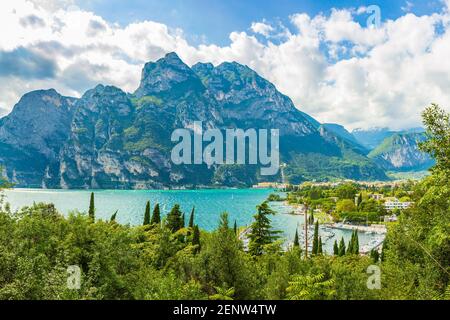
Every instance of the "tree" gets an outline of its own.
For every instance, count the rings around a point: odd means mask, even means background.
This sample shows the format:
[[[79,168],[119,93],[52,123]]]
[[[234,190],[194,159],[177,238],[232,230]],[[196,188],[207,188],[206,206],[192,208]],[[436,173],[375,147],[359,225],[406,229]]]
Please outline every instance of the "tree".
[[[319,225],[318,220],[315,224],[314,234],[313,239],[312,253],[313,255],[317,255],[318,254],[319,246]]]
[[[361,191],[358,195],[357,202],[357,206],[358,208],[361,204],[363,200]]]
[[[433,104],[426,108],[422,114],[423,122],[426,129],[426,135],[427,139],[419,144],[421,150],[431,155],[436,161],[435,169],[446,171],[447,175],[450,168],[450,114],[446,112],[436,104]]]
[[[352,201],[354,204],[355,195],[358,190],[355,185],[350,183],[346,183],[339,186],[336,190],[337,196],[341,199],[348,199]]]
[[[355,235],[353,247],[353,253],[357,255],[358,255],[360,250],[359,249],[359,239],[358,232],[355,228]]]
[[[195,250],[195,254],[196,253],[200,252],[201,248],[200,239],[200,231],[198,225],[195,225],[193,229],[193,232],[192,245],[196,246]]]
[[[347,248],[347,252],[346,253],[350,255],[353,254],[359,254],[359,245],[358,232],[355,228],[355,230],[353,230],[352,235]]]
[[[151,217],[150,216],[150,201],[147,201],[145,210],[144,217],[143,225],[145,226],[150,224]]]
[[[315,221],[314,214],[314,210],[311,210],[311,212],[308,218],[309,221],[308,222],[309,225],[313,225]]]
[[[195,209],[195,205],[192,209],[190,216],[188,227],[191,228],[195,227],[194,226],[194,219]]]
[[[88,215],[91,220],[91,221],[95,221],[95,206],[94,193],[92,192],[90,196],[90,201]]]
[[[376,263],[379,261],[380,257],[379,253],[377,249],[372,249],[370,253],[370,256],[375,264]]]
[[[161,219],[160,208],[159,203],[157,203],[154,208],[150,223],[153,225],[159,225],[161,223]]]
[[[352,235],[351,238],[348,243],[346,250],[346,254],[350,255],[353,254],[353,250],[354,238],[354,231],[352,231]]]
[[[250,240],[249,245],[249,251],[252,255],[257,256],[262,255],[264,246],[269,244],[278,239],[277,234],[281,232],[277,231],[273,231],[271,226],[271,222],[268,216],[276,213],[270,209],[267,202],[263,202],[261,205],[257,206],[257,213],[254,217],[254,221],[250,227],[251,229],[249,236],[248,236]]]
[[[356,207],[353,200],[345,199],[337,202],[336,207],[336,211],[341,212],[352,212],[356,211]]]
[[[250,269],[255,262],[249,263],[249,255],[243,252],[241,241],[233,234],[233,229],[229,227],[228,214],[222,213],[220,219],[219,227],[202,244],[202,248],[199,257],[202,262],[201,268],[205,271],[205,283],[211,284],[217,286],[229,288],[233,287],[235,290],[235,299],[247,299],[253,297],[253,289],[255,285],[254,273]]]
[[[179,204],[175,204],[173,208],[171,210],[167,217],[166,225],[169,230],[174,233],[175,232],[183,228],[184,226],[184,222],[182,216],[182,212],[181,212]]]
[[[235,219],[234,224],[234,229],[233,227],[234,231],[234,234],[237,235],[238,233],[237,221]]]
[[[342,237],[340,242],[339,245],[339,250],[338,255],[340,256],[344,256],[346,252],[346,248],[344,238]]]
[[[317,253],[318,255],[322,255],[323,254],[323,250],[322,239],[323,238],[319,237],[318,244],[318,249]]]
[[[114,211],[116,212],[111,216],[110,221],[111,222],[117,221],[116,220],[116,219],[118,211]]]
[[[299,242],[298,229],[296,229],[294,240],[293,245],[294,247],[298,247],[299,249],[300,245]]]
[[[338,240],[335,240],[333,248],[333,254],[336,256],[340,255],[339,254],[339,247],[337,241]]]

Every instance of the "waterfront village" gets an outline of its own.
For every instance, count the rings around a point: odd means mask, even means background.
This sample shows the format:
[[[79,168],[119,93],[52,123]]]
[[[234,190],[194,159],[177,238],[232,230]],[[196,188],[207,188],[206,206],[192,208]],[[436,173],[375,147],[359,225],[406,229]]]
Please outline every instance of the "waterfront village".
[[[291,208],[290,215],[303,215],[307,214],[305,218],[306,224],[311,231],[309,237],[314,233],[315,223],[320,224],[321,231],[325,233],[334,229],[347,230],[374,235],[374,240],[366,246],[361,249],[360,254],[366,254],[375,249],[381,250],[383,240],[389,224],[396,223],[401,212],[410,208],[414,205],[414,187],[416,182],[410,180],[386,182],[366,182],[347,180],[336,182],[306,182],[300,185],[294,185],[265,182],[252,186],[256,189],[269,188],[276,190],[269,196],[268,200],[274,202],[282,202]],[[300,233],[300,242],[304,241],[304,235]]]

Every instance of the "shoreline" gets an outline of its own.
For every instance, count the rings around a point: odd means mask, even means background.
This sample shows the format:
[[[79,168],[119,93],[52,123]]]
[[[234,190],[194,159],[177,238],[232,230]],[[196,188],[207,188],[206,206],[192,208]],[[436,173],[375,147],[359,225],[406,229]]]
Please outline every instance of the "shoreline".
[[[324,229],[331,228],[329,229],[344,230],[349,231],[356,230],[363,233],[370,234],[375,234],[384,235],[387,233],[387,229],[386,225],[380,224],[373,224],[369,226],[365,226],[349,224],[339,222],[335,222],[329,223],[330,222],[320,223],[320,227]],[[289,204],[287,200],[282,201],[283,205],[294,210],[290,213],[284,213],[289,215],[298,216],[303,216],[305,215],[304,211],[299,209],[300,206],[296,204]]]

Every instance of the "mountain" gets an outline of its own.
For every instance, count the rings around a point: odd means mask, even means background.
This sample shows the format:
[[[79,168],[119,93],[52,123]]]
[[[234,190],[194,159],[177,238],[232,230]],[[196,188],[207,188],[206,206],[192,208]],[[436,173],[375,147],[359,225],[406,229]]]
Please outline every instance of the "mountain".
[[[59,154],[61,147],[67,139],[70,131],[70,126],[75,108],[76,99],[62,96],[52,89],[35,91],[25,94],[15,106],[12,112],[7,116],[0,119],[0,163],[6,167],[6,173],[11,181],[20,185],[45,186],[44,180],[50,171],[58,171]]]
[[[331,129],[322,126],[310,116],[298,110],[290,99],[278,91],[274,85],[246,66],[233,62],[217,65],[202,63],[189,67],[173,52],[156,61],[147,63],[143,68],[140,85],[134,93],[127,93],[116,87],[100,85],[88,91],[79,99],[61,96],[54,90],[30,92],[23,97],[8,116],[0,120],[0,165],[6,166],[6,174],[17,186],[59,188],[149,188],[211,186],[247,186],[257,182],[269,179],[280,181],[281,175],[260,177],[257,165],[175,165],[170,158],[171,149],[175,145],[171,140],[172,131],[179,128],[192,128],[194,121],[202,121],[204,128],[276,129],[280,129],[280,155],[285,177],[293,183],[314,179],[321,180],[345,178],[371,180],[387,179],[385,174],[365,153],[359,145]]]
[[[420,151],[417,145],[426,138],[424,133],[417,133],[418,130],[410,130],[410,133],[396,133],[388,137],[378,146],[367,155],[386,170],[399,171],[418,171],[430,168],[434,163],[434,162],[429,155]]]
[[[346,130],[344,126],[337,124],[327,123],[325,123],[321,125],[324,129],[329,131],[351,144],[357,149],[361,152],[367,154],[369,151],[362,145],[356,139],[350,132]]]
[[[363,146],[370,151],[374,149],[383,142],[383,140],[395,134],[395,132],[390,130],[387,128],[372,128],[367,130],[361,129],[356,129],[352,131],[352,134],[359,143]]]

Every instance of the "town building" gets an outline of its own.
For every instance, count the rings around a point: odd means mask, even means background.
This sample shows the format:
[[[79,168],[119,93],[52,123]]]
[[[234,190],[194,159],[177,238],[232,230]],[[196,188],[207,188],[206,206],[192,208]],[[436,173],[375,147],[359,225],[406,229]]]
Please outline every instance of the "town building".
[[[395,200],[390,200],[385,202],[384,206],[386,210],[391,211],[396,209],[400,209],[400,210],[404,209],[408,209],[414,203],[412,202],[402,202],[397,199],[393,199]]]

